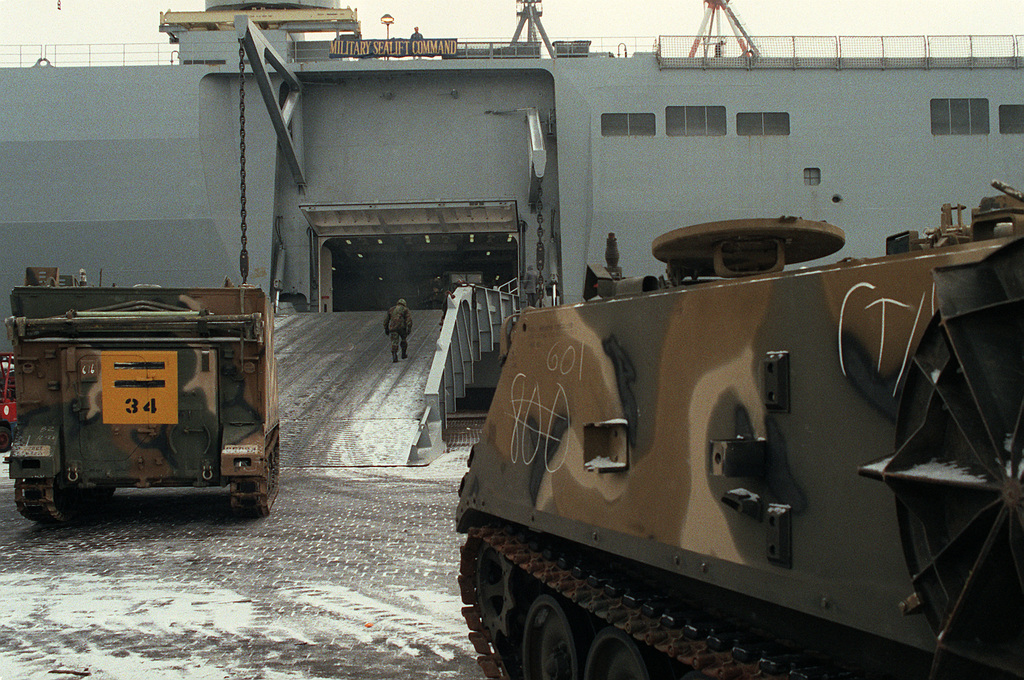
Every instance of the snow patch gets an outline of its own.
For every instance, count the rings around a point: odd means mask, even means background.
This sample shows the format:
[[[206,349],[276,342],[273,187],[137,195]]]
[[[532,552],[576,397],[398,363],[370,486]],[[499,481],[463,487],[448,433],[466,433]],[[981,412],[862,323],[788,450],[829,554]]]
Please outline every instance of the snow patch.
[[[895,455],[890,456],[874,463],[860,467],[862,471],[870,472],[880,474],[884,471],[885,467],[892,461]]]
[[[934,458],[929,462],[916,465],[908,470],[898,472],[901,476],[906,477],[926,479],[937,481],[972,484],[988,484],[990,480],[986,477],[974,474],[967,468],[948,461],[939,461]]]
[[[624,463],[612,459],[607,457],[600,456],[587,461],[584,465],[586,470],[591,471],[614,470],[624,469],[626,467]]]
[[[91,680],[127,680],[144,676],[147,680],[230,680],[233,676],[230,669],[211,668],[207,661],[191,660],[159,660],[126,652],[119,656],[113,656],[107,650],[91,650],[74,654],[75,664],[62,663],[58,658],[47,658],[33,661],[17,658],[11,653],[0,653],[0,679],[5,680],[52,680],[56,678],[68,678],[87,677]],[[291,676],[297,679],[305,676]]]
[[[740,499],[750,500],[756,502],[760,502],[761,498],[759,494],[755,493],[744,488],[737,488],[729,491],[728,493],[733,495]]]
[[[421,615],[408,605],[398,606],[342,586],[322,585],[314,588],[306,587],[294,592],[282,591],[278,594],[285,599],[330,613],[332,628],[337,634],[357,639],[368,644],[387,644],[410,656],[419,656],[421,646],[443,659],[450,660],[461,647],[464,633],[461,619],[452,616],[452,612],[461,610],[461,600],[457,597],[416,590],[401,591],[394,594],[400,597],[411,596],[429,610],[430,616]]]

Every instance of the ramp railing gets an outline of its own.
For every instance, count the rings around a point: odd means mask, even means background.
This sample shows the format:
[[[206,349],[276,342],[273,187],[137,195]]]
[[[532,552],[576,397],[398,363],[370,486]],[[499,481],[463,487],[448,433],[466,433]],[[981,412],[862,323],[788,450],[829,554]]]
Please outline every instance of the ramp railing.
[[[465,397],[467,386],[474,383],[475,367],[485,354],[498,349],[503,320],[519,312],[518,290],[512,285],[506,284],[498,289],[471,285],[458,286],[447,298],[447,306],[425,390],[425,407],[420,422],[420,435],[410,455],[410,464],[427,463],[445,452],[443,433],[449,414],[456,410],[457,399]]]

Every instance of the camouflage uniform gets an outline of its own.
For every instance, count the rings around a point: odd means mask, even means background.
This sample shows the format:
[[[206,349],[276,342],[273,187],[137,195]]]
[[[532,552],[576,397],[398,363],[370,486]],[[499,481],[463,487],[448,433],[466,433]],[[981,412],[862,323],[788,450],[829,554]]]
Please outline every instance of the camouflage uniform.
[[[390,335],[393,362],[398,362],[397,353],[400,345],[403,359],[407,358],[407,350],[408,344],[406,339],[412,329],[412,316],[405,299],[400,299],[396,305],[389,309],[384,321],[384,333]]]
[[[533,307],[537,307],[538,277],[538,273],[533,265],[529,265],[523,281],[523,291],[525,295],[527,306]]]

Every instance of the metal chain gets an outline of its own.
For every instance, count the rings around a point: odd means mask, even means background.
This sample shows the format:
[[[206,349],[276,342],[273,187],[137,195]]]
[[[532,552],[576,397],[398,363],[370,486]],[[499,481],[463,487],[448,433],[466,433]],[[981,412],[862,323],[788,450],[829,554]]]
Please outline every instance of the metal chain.
[[[537,269],[541,276],[544,270],[544,248],[543,244],[544,230],[543,225],[544,221],[543,212],[542,187],[538,187],[536,206],[538,228],[537,229]]]
[[[240,39],[239,56],[239,110],[240,132],[240,208],[241,232],[240,271],[242,279],[242,284],[246,284],[249,268],[249,259],[247,250],[246,197],[246,158],[245,127],[245,51]]]

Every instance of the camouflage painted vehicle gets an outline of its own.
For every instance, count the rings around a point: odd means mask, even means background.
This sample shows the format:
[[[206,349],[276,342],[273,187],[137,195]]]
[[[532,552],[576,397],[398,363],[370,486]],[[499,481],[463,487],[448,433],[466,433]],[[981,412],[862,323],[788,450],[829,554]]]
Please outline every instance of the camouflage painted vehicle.
[[[265,294],[257,288],[182,289],[28,285],[12,291],[12,317],[6,322],[16,365],[19,430],[9,460],[18,510],[29,519],[46,522],[67,520],[85,504],[109,497],[117,487],[229,486],[232,509],[240,515],[266,516],[270,512],[278,490],[279,449],[276,372],[272,346],[273,314]],[[44,273],[41,281],[60,281]]]
[[[668,281],[618,279],[596,266],[588,279],[594,299],[577,305],[527,311],[508,328],[503,373],[460,491],[456,526],[466,534],[459,579],[470,636],[486,677],[558,680],[668,678],[779,679],[1024,677],[1024,462],[1024,240],[1024,201],[999,196],[984,201],[970,226],[955,224],[946,205],[942,228],[890,238],[886,256],[781,272],[782,264],[809,260],[837,249],[843,233],[831,225],[788,218],[702,225],[678,230],[655,240],[653,254],[668,263]]]

